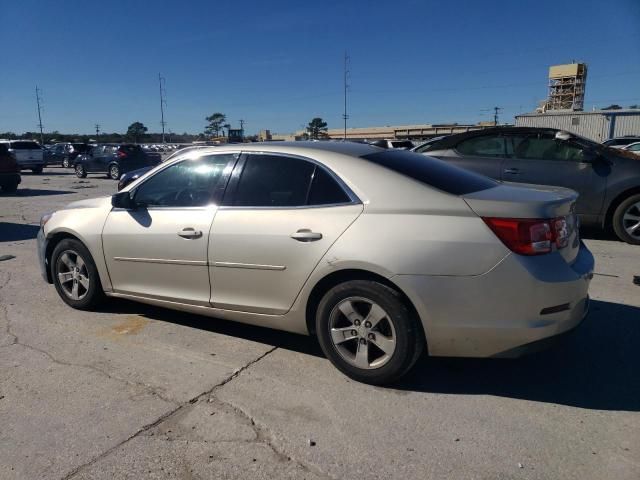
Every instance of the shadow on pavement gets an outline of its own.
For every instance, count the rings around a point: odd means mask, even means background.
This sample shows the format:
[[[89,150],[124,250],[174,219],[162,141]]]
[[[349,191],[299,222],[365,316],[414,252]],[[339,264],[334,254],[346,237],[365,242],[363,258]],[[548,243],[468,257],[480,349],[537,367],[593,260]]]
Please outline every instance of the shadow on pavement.
[[[547,350],[517,359],[422,358],[409,376],[393,388],[400,393],[404,391],[474,395],[492,395],[541,402],[560,404],[590,409],[609,410],[640,411],[640,308],[610,302],[592,301],[590,315],[574,332]],[[154,320],[164,321],[270,345],[309,355],[324,356],[315,338],[174,311],[121,300],[112,299],[105,305],[104,312],[135,313]]]
[[[592,301],[590,314],[573,333],[548,350],[517,359],[454,359],[436,358],[422,359],[411,374],[397,389],[438,393],[492,395],[592,409],[607,410],[640,411],[640,308],[602,301]]]
[[[37,234],[39,230],[39,226],[35,225],[23,224],[16,223],[0,222],[0,242],[8,242],[32,239],[36,238]]]
[[[35,189],[27,188],[20,188],[14,193],[6,196],[22,197],[43,196],[52,195],[73,194],[78,193],[74,191],[64,190]]]
[[[604,229],[592,227],[584,227],[584,226],[580,228],[580,235],[582,239],[595,240],[601,240],[614,241],[622,243],[622,242],[615,234],[612,229]]]

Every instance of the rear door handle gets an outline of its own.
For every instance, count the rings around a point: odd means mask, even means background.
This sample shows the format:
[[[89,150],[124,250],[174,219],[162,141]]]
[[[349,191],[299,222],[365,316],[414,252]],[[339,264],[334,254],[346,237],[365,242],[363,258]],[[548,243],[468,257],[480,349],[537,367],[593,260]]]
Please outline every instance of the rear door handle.
[[[188,227],[189,228],[185,228],[177,233],[179,236],[188,239],[194,239],[202,237],[202,231],[196,230],[194,228]]]
[[[301,242],[309,242],[316,241],[322,239],[322,234],[317,232],[313,232],[309,229],[300,229],[294,233],[290,235],[291,238]]]
[[[520,170],[517,168],[507,168],[502,172],[509,174],[520,174]]]

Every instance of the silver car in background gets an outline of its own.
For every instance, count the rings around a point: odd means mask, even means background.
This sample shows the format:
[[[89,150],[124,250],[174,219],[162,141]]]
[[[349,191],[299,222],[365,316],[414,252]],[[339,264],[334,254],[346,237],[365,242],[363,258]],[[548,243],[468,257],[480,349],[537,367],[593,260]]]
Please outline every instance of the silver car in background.
[[[375,384],[393,383],[410,370],[420,355],[480,357],[517,355],[540,341],[578,326],[588,310],[588,288],[594,265],[593,257],[579,238],[575,212],[576,192],[550,187],[530,188],[504,184],[423,155],[353,143],[300,142],[221,146],[186,152],[154,168],[112,197],[83,200],[43,217],[38,238],[38,251],[43,274],[67,304],[77,309],[90,309],[105,296],[123,298],[193,313],[316,336],[325,354],[336,367],[355,380]]]

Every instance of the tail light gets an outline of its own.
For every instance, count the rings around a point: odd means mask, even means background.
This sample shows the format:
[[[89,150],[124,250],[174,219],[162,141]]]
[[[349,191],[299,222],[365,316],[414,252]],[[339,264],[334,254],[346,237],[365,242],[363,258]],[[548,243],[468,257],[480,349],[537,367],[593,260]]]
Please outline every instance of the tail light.
[[[126,153],[122,151],[118,150],[117,155],[117,156],[119,159],[123,159],[123,158],[127,157],[127,153]]]
[[[550,219],[528,219],[494,218],[482,218],[488,226],[509,249],[516,253],[523,255],[537,255],[549,253],[554,249],[564,248],[568,245],[569,233],[566,217],[561,217]]]

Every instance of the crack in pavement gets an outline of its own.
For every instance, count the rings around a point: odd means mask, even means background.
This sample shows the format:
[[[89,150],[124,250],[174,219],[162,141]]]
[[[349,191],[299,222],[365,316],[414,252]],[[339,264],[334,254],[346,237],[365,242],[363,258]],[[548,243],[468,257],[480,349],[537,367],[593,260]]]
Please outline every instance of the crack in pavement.
[[[211,394],[217,388],[219,388],[234,379],[244,371],[267,356],[279,347],[275,346],[270,349],[242,367],[233,372],[234,373],[206,391],[201,393],[189,400],[180,404],[175,408],[165,413],[153,422],[142,427],[127,438],[85,463],[77,467],[62,478],[62,480],[69,480],[86,468],[101,460],[120,447],[124,445],[133,439],[155,427],[172,417],[183,409],[197,402],[204,397]]]

